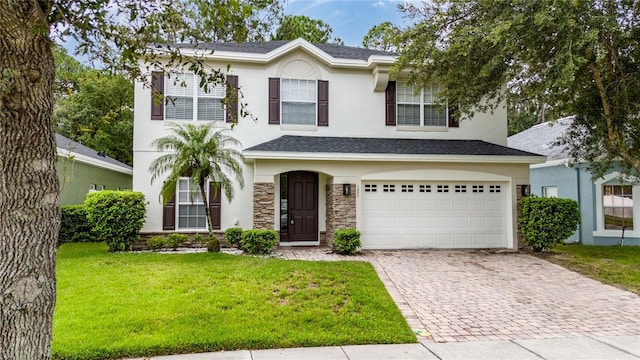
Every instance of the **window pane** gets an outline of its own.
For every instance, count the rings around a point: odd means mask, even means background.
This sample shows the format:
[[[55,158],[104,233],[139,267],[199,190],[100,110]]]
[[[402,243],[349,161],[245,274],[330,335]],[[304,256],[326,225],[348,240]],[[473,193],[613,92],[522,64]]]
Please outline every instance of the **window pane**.
[[[426,126],[447,126],[446,114],[446,110],[444,107],[440,107],[432,105],[424,105],[424,117],[425,115],[424,124]]]
[[[165,95],[171,95],[179,97],[193,97],[194,87],[194,74],[176,74],[170,77],[165,76]]]
[[[420,104],[420,93],[416,94],[414,88],[403,83],[399,83],[397,87],[397,103],[407,103]]]
[[[192,120],[193,116],[193,98],[181,97],[171,97],[167,96],[168,100],[165,106],[165,118],[175,120]]]
[[[198,114],[197,119],[204,121],[220,121],[224,120],[224,108],[222,107],[222,103],[220,99],[210,98],[204,98],[198,97]]]
[[[312,80],[282,79],[281,82],[281,95],[282,101],[291,101],[314,102],[315,104],[316,98],[316,82]]]
[[[603,199],[604,221],[605,229],[620,230],[624,227],[628,230],[633,230],[633,200],[632,187],[628,185],[605,185],[603,188]]]
[[[212,85],[214,84],[208,84],[208,92],[205,92],[204,88],[198,86],[198,97],[208,97],[223,98],[227,95],[226,94],[225,86],[218,84]]]
[[[295,124],[312,125],[316,125],[316,114],[315,112],[316,108],[315,103],[300,103],[298,102],[294,103],[282,101],[282,124]]]
[[[411,125],[420,126],[420,106],[418,105],[398,104],[397,109],[397,125]]]

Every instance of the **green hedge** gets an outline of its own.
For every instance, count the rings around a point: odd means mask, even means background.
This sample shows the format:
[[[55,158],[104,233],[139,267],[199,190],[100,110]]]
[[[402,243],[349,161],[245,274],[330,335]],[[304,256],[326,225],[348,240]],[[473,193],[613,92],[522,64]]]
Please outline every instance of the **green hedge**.
[[[92,226],[87,216],[87,211],[84,205],[66,205],[61,207],[61,223],[59,233],[58,242],[59,244],[71,242],[94,242],[99,241],[92,230]]]
[[[361,234],[358,230],[350,228],[341,229],[334,232],[334,236],[333,247],[335,251],[341,254],[350,255],[355,254],[357,250],[361,247],[361,243],[360,236]]]
[[[104,241],[108,246],[110,252],[123,250],[127,251],[131,249],[132,244],[138,239],[139,232],[143,225],[145,217],[146,203],[143,194],[139,192],[125,191],[101,191],[87,194],[85,205],[87,209],[87,214],[99,241]]]
[[[242,239],[242,235],[243,231],[242,228],[235,227],[233,228],[228,228],[224,233],[224,238],[228,245],[236,247],[240,247],[240,244]]]
[[[277,244],[278,234],[275,230],[247,230],[242,232],[242,237],[240,245],[243,250],[250,254],[259,255],[269,254]]]
[[[556,198],[548,198],[531,196],[526,198],[521,199],[518,205],[521,212],[519,220],[519,230],[525,243],[529,245],[537,252],[552,248],[561,243],[573,234],[581,220],[578,205],[576,200]]]

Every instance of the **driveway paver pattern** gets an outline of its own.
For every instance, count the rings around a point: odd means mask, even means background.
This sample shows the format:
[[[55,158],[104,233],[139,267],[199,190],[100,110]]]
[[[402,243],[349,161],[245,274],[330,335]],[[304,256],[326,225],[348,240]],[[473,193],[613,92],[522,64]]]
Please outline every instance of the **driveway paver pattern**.
[[[365,251],[353,257],[330,254],[327,248],[292,249],[284,248],[278,251],[287,259],[313,260],[357,260],[368,261],[373,265],[390,294],[413,329],[426,329],[431,335],[426,341],[445,342],[499,340],[513,340],[640,335],[640,296],[599,282],[546,261],[526,254],[503,251],[477,250],[415,250]]]

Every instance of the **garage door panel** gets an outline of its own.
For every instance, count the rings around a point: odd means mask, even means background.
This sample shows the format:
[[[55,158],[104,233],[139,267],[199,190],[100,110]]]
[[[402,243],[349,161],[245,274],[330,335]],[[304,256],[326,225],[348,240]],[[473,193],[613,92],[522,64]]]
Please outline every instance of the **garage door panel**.
[[[417,181],[389,182],[380,181],[365,183],[365,190],[375,185],[378,191],[362,191],[362,232],[363,248],[427,248],[431,247],[446,248],[468,248],[507,247],[506,204],[507,200],[506,185],[498,184],[471,182],[466,183]],[[385,188],[390,191],[380,191]]]

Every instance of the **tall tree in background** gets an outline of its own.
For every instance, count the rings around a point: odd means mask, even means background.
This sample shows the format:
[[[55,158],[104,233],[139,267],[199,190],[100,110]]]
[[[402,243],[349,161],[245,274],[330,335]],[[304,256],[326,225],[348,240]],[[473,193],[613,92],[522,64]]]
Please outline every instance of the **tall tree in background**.
[[[209,68],[201,58],[188,58],[175,47],[153,45],[158,38],[184,40],[193,24],[183,3],[170,0],[122,0],[115,2],[107,0],[53,0],[47,1],[3,0],[0,4],[0,195],[0,304],[0,359],[49,359],[51,355],[52,318],[55,301],[55,247],[60,222],[59,186],[56,170],[56,147],[52,117],[53,112],[55,69],[52,38],[70,36],[78,42],[77,51],[103,64],[106,69],[122,71],[132,77],[149,82],[149,71],[183,67],[212,83],[224,82],[224,73],[219,69]],[[243,30],[245,26],[231,22],[231,32]],[[141,61],[148,66],[140,66]]]
[[[362,44],[365,48],[371,49],[375,49],[383,51],[394,52],[398,50],[397,41],[398,43],[398,37],[401,32],[400,28],[390,22],[387,21],[372,27],[364,37]]]
[[[331,41],[336,44],[343,44],[342,40],[338,38],[331,39],[333,31],[332,27],[321,20],[317,19],[312,19],[303,15],[288,15],[282,18],[276,31],[271,40],[293,40],[300,37],[312,43],[327,43]]]
[[[132,145],[133,141],[133,106],[134,96],[133,83],[122,75],[112,74],[98,70],[87,70],[78,78],[77,91],[57,101],[54,116],[57,132],[129,165],[133,163]]]
[[[54,85],[55,99],[57,100],[69,95],[77,91],[79,87],[80,78],[89,68],[79,62],[74,58],[68,54],[67,50],[60,45],[56,45],[53,49],[54,60],[55,64],[55,78]]]
[[[454,1],[434,0],[420,4],[410,3],[400,6],[407,16],[415,21],[414,25],[403,33],[398,68],[412,68],[408,81],[417,85],[435,82],[445,86],[442,96],[455,103],[463,114],[495,108],[510,94],[516,94],[521,99],[534,98],[553,109],[559,114],[575,114],[576,118],[567,139],[574,157],[595,162],[594,172],[599,175],[618,158],[628,170],[640,171],[640,90],[640,0],[608,0],[574,1],[539,0]]]

